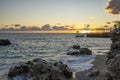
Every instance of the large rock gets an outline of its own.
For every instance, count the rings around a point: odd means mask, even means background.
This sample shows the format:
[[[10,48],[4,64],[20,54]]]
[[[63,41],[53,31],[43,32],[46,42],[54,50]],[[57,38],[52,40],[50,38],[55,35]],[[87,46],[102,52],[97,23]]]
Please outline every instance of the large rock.
[[[4,46],[7,45],[11,44],[11,42],[7,39],[0,39],[0,45]]]
[[[87,48],[80,48],[82,49],[70,51],[66,54],[69,55],[79,55],[83,54],[88,55],[92,55],[92,51]]]
[[[79,45],[73,45],[72,48],[74,49],[78,49],[79,51],[80,47]]]
[[[81,48],[80,50],[80,54],[83,54],[92,55],[92,51],[90,49],[86,48]]]
[[[112,34],[112,39],[111,37],[112,42],[110,51],[108,53],[106,63],[107,68],[107,72],[106,77],[107,75],[106,80],[120,80],[120,32],[115,32],[113,33]]]
[[[120,41],[120,32],[115,32],[111,34],[111,38],[112,42]]]
[[[80,52],[78,51],[71,51],[66,53],[68,54],[66,55],[80,55]]]
[[[116,57],[111,59],[107,62],[107,68],[110,74],[113,78],[113,79],[116,78],[120,80],[120,55],[118,56],[117,54]]]
[[[112,42],[120,41],[120,36],[114,36],[111,38]]]
[[[71,77],[72,79],[72,74],[71,70],[66,66],[68,65],[66,65],[61,62],[53,62],[55,63],[48,62],[44,60],[40,59],[34,59],[33,61],[29,61],[25,63],[21,63],[11,68],[10,69],[8,75],[9,78],[13,78],[17,76],[22,74],[26,74],[32,77],[32,80],[70,80]]]
[[[94,67],[91,68],[87,71],[86,76],[91,77],[98,76],[99,75],[99,71]]]
[[[119,41],[112,43],[111,48],[111,50],[120,50],[120,41]]]

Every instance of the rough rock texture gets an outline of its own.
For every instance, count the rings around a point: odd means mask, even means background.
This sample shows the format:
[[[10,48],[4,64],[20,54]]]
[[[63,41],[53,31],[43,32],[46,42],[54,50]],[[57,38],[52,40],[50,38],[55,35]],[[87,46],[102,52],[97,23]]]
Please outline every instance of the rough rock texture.
[[[91,55],[92,53],[92,51],[87,48],[81,48],[80,50],[80,54],[84,54]]]
[[[120,41],[120,32],[114,32],[111,34],[111,38],[112,42]]]
[[[7,39],[0,39],[0,46],[5,46],[11,44],[11,42]]]
[[[75,49],[80,49],[80,46],[78,45],[73,45],[72,48]]]
[[[87,48],[80,48],[80,46],[78,45],[73,45],[72,47],[72,51],[71,49],[67,54],[68,55],[79,55],[83,54],[92,55],[92,51]]]
[[[113,34],[112,32],[112,36],[111,41],[112,39],[111,49],[108,53],[106,62],[107,68],[107,72],[106,76],[107,76],[106,80],[120,80],[120,32],[114,32]]]
[[[99,71],[94,67],[93,67],[89,69],[86,75],[86,76],[91,77],[98,76],[99,75]]]
[[[68,65],[66,65],[61,62],[53,62],[55,63],[48,62],[44,60],[40,59],[34,59],[33,61],[29,61],[25,63],[20,63],[13,67],[11,67],[8,73],[8,77],[11,78],[13,78],[17,76],[22,74],[26,74],[32,77],[32,80],[70,80],[71,77],[72,79],[72,74],[71,70],[66,66]]]

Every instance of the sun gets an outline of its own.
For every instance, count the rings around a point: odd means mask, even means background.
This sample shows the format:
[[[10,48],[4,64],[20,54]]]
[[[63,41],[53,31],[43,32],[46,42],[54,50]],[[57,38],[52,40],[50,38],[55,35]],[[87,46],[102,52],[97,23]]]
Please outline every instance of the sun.
[[[88,30],[81,30],[80,33],[90,33],[90,31]]]

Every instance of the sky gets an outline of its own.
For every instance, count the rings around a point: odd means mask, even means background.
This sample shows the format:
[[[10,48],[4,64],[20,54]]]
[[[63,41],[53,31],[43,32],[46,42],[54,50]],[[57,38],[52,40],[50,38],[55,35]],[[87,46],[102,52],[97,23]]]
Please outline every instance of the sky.
[[[0,27],[2,27],[5,25],[15,24],[19,24],[25,26],[37,26],[41,27],[41,26],[46,24],[55,25],[74,25],[75,28],[83,27],[85,25],[83,24],[88,24],[92,25],[91,28],[98,27],[102,26],[106,24],[106,22],[110,22],[118,20],[120,20],[120,15],[114,15],[110,14],[105,10],[107,3],[108,0],[0,0]]]

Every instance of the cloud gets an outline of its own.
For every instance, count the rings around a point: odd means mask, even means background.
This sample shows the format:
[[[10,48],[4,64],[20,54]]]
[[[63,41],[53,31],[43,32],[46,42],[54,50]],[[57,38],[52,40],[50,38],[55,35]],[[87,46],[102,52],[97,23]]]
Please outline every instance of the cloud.
[[[120,23],[120,21],[113,21],[113,23]]]
[[[64,26],[58,26],[60,27],[56,26],[53,26],[52,29],[55,30],[67,30],[69,29]]]
[[[4,27],[9,27],[9,25],[5,25]]]
[[[15,27],[20,27],[22,25],[18,24],[14,24]]]
[[[107,24],[111,24],[111,22],[106,22]]]
[[[110,26],[106,25],[101,26],[103,27],[97,28],[95,29],[97,30],[110,30]]]
[[[46,24],[42,26],[41,30],[51,30],[51,26],[48,24]]]
[[[111,14],[115,15],[120,14],[120,0],[108,0],[107,5],[105,9]]]
[[[29,27],[29,30],[40,30],[40,28],[36,26],[31,26],[33,27]]]
[[[28,27],[26,26],[22,26],[21,25],[20,30],[28,30]]]
[[[70,30],[71,28],[72,27],[68,25],[62,26],[63,25],[59,26],[61,25],[55,26],[50,26],[50,24],[46,24],[42,26],[41,27],[41,28],[37,26],[22,26],[19,24],[11,24],[13,25],[8,26],[10,25],[5,25],[4,28],[0,29],[1,30],[5,30],[10,31],[8,30],[12,31],[10,30],[14,31],[12,30],[25,31],[30,31],[28,30],[33,31],[40,31],[38,30],[42,31],[41,30],[45,31],[50,30]]]

